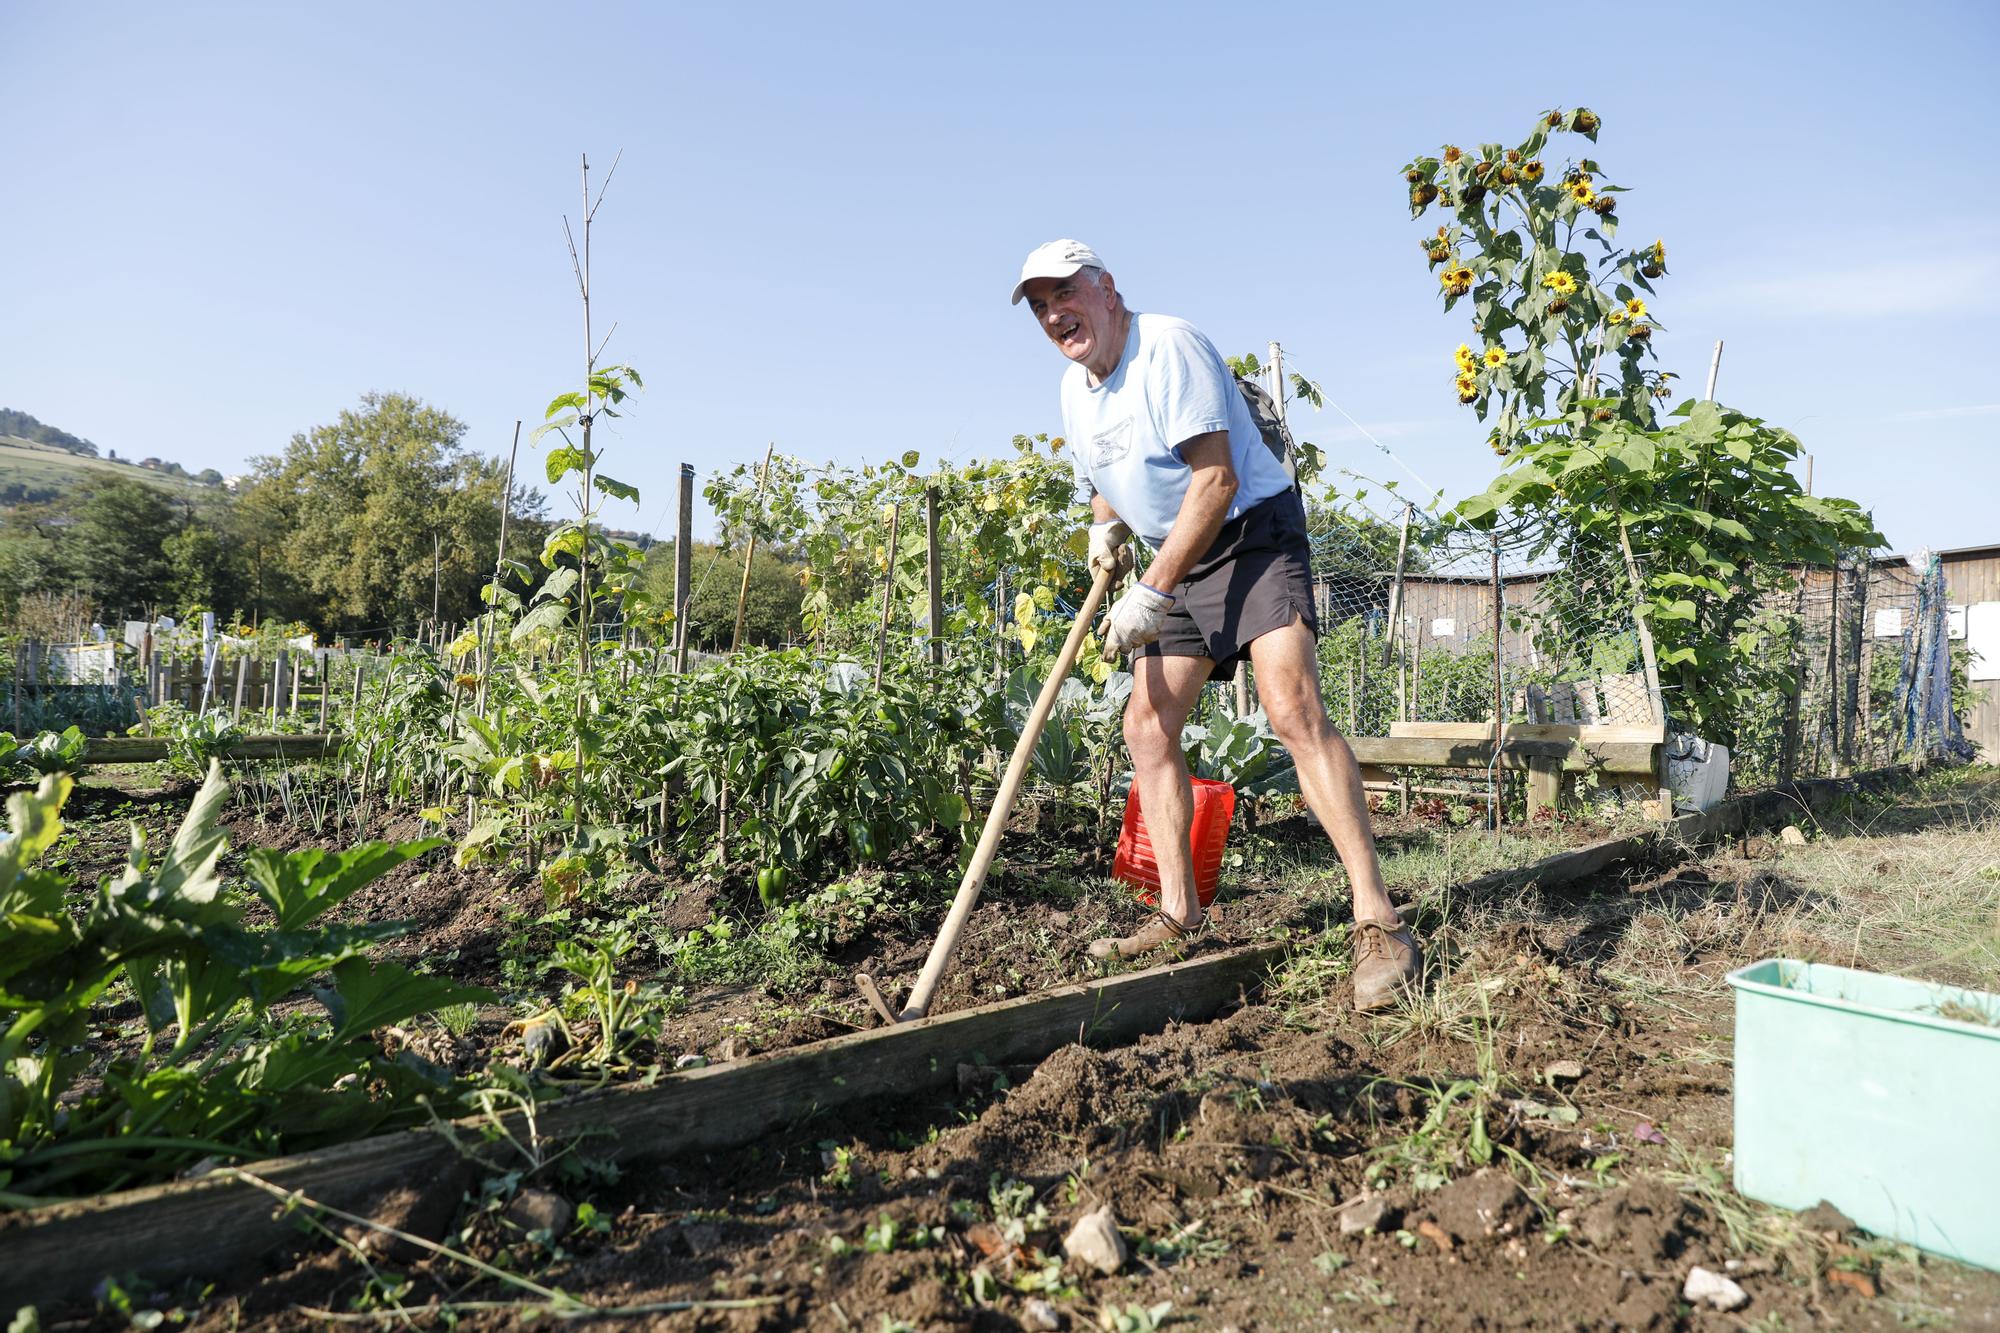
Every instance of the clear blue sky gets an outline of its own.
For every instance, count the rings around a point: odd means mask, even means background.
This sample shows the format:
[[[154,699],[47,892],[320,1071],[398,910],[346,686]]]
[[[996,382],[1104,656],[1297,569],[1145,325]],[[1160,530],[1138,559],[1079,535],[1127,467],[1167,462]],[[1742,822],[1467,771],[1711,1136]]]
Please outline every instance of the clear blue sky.
[[[1448,360],[1464,321],[1441,315],[1395,169],[1445,141],[1516,140],[1542,108],[1587,103],[1606,121],[1596,153],[1626,195],[1623,240],[1666,239],[1672,272],[1655,303],[1663,362],[1698,387],[1715,338],[1727,338],[1719,397],[1797,430],[1817,457],[1816,488],[1870,504],[1896,549],[1999,542],[2000,229],[1992,131],[2000,124],[2000,7],[1990,4],[1411,6],[986,5],[26,4],[0,6],[0,400],[112,449],[235,471],[376,389],[415,393],[466,421],[472,446],[504,454],[510,429],[580,378],[581,334],[560,217],[577,212],[577,156],[624,157],[595,232],[598,327],[619,321],[608,356],[638,365],[650,386],[607,444],[606,469],[645,490],[645,506],[610,518],[665,533],[677,464],[709,474],[777,447],[815,460],[990,455],[1018,431],[1055,430],[1059,357],[1005,298],[1025,250],[1060,234],[1095,244],[1136,306],[1189,317],[1229,352],[1283,341],[1293,362],[1450,499],[1482,487],[1495,469],[1478,424],[1451,399]],[[1366,473],[1396,471],[1331,409],[1302,430]]]

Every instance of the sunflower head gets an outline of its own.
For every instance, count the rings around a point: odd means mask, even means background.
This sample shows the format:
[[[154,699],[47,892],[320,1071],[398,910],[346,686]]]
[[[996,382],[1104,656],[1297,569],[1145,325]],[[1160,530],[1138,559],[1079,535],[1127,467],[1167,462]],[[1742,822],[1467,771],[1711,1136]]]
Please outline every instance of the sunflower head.
[[[1527,161],[1522,169],[1522,173],[1529,182],[1539,181],[1545,173],[1545,165],[1538,159]]]
[[[1656,279],[1664,275],[1664,269],[1657,264],[1645,264],[1640,270],[1643,276],[1649,279]]]
[[[1601,122],[1595,114],[1585,109],[1579,109],[1574,116],[1573,129],[1578,133],[1589,134],[1598,129]]]
[[[1598,408],[1593,413],[1593,420],[1599,423],[1608,423],[1612,421],[1615,415],[1610,408]]]
[[[1503,166],[1499,173],[1499,179],[1503,186],[1509,186],[1515,184],[1519,175],[1513,166]]]
[[[1547,308],[1547,313],[1551,315],[1560,315],[1568,310],[1568,301],[1558,298],[1550,302]]]
[[[1514,149],[1505,150],[1504,161],[1510,164],[1518,163],[1521,157],[1520,152]]]
[[[1563,121],[1563,113],[1559,109],[1549,112],[1546,119],[1547,126],[1552,129],[1560,129]]]
[[[1663,265],[1665,256],[1663,240],[1657,239],[1649,251],[1652,263]]]
[[[1560,296],[1574,295],[1577,285],[1573,276],[1565,271],[1557,270],[1546,275],[1542,283]]]
[[[1461,343],[1454,354],[1454,361],[1460,373],[1471,371],[1475,364],[1475,355],[1468,344]]]
[[[1420,183],[1423,179],[1422,173],[1414,169],[1406,171],[1405,176],[1406,182],[1413,185]]]
[[[1635,320],[1643,318],[1648,313],[1644,300],[1636,297],[1625,302],[1624,311],[1628,318]]]
[[[1481,356],[1486,368],[1490,370],[1498,369],[1507,363],[1507,354],[1504,348],[1498,345],[1488,345]]]
[[[1614,307],[1607,315],[1607,322],[1614,327],[1622,324],[1626,321],[1627,316],[1623,308]]]
[[[1442,159],[1446,164],[1453,164],[1459,161],[1462,156],[1462,150],[1456,146],[1449,145],[1443,150]]]
[[[1635,324],[1627,335],[1630,340],[1637,342],[1645,342],[1650,338],[1652,331],[1650,326],[1643,324]]]
[[[1568,189],[1571,198],[1581,205],[1590,205],[1596,197],[1594,190],[1588,179],[1580,178],[1569,182]]]
[[[1438,197],[1438,191],[1435,186],[1425,183],[1417,186],[1411,193],[1411,201],[1414,206],[1420,209],[1426,207]]]
[[[1607,216],[1614,212],[1616,207],[1616,197],[1607,193],[1596,197],[1589,206],[1600,216]]]

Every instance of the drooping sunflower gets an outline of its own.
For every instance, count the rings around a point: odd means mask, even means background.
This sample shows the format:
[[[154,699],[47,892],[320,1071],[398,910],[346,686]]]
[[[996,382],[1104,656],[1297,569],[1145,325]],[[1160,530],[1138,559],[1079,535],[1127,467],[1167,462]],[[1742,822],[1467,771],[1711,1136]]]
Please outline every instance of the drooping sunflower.
[[[1455,163],[1463,156],[1460,148],[1456,146],[1446,146],[1441,159],[1447,164]]]
[[[1487,345],[1482,357],[1485,367],[1489,370],[1495,370],[1505,365],[1509,356],[1501,345]]]
[[[1544,276],[1543,285],[1554,291],[1557,295],[1566,297],[1574,294],[1578,288],[1573,276],[1564,271],[1559,270]]]
[[[1534,159],[1527,162],[1522,168],[1522,173],[1526,179],[1532,182],[1538,181],[1543,177],[1545,169],[1544,164],[1538,159]]]

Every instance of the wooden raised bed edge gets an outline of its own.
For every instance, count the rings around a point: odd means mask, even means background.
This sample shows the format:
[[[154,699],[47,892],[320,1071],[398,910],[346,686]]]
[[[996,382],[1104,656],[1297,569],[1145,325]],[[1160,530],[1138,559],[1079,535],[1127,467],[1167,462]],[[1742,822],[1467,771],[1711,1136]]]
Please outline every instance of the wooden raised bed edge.
[[[616,1087],[541,1107],[536,1128],[545,1138],[609,1131],[617,1137],[609,1150],[626,1160],[735,1146],[827,1111],[877,1096],[922,1092],[952,1083],[959,1063],[977,1057],[994,1064],[1032,1063],[1073,1041],[1106,1047],[1130,1042],[1173,1021],[1203,1021],[1262,980],[1290,951],[1283,942],[1243,946],[1214,956],[1061,987],[1028,996],[666,1076],[652,1087]],[[0,1264],[8,1301],[26,1305],[85,1300],[102,1277],[136,1272],[156,1282],[227,1272],[249,1263],[297,1233],[265,1193],[235,1179],[210,1176],[0,1216]],[[1746,829],[1827,805],[1840,792],[1902,780],[1908,765],[1837,779],[1813,780],[1740,797],[1653,830],[1557,854],[1533,866],[1470,880],[1458,892],[1487,892],[1527,884],[1551,887],[1576,881],[1617,864],[1657,854],[1680,855]],[[399,1183],[451,1179],[453,1148],[431,1131],[407,1131],[255,1164],[260,1177],[329,1205],[363,1209]]]
[[[315,759],[337,754],[343,740],[339,734],[283,734],[246,736],[220,751],[223,757],[234,760]],[[107,764],[156,762],[168,759],[170,742],[164,737],[104,737],[88,739],[82,759],[85,764]]]

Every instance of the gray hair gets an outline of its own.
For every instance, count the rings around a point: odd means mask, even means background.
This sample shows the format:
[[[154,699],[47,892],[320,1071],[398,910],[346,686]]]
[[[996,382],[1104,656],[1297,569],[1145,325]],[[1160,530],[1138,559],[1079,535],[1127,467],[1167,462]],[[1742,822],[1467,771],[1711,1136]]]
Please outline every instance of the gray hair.
[[[1079,268],[1073,277],[1101,287],[1101,281],[1107,271],[1099,266],[1093,265],[1086,265]],[[1123,295],[1114,288],[1114,301],[1119,306],[1123,306],[1124,302]]]

